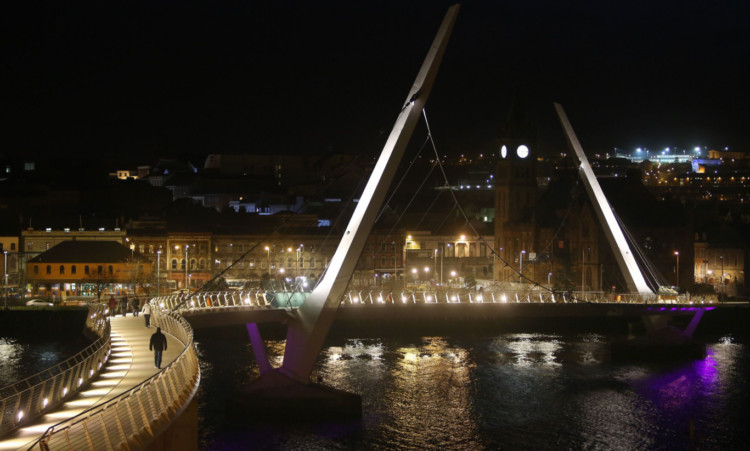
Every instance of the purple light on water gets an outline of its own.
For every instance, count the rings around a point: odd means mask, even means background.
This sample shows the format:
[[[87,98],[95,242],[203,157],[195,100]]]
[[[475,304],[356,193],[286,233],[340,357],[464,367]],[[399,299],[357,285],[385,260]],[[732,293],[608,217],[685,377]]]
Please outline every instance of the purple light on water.
[[[663,311],[667,309],[664,307],[662,307],[658,310]]]
[[[708,350],[706,357],[698,360],[665,373],[657,374],[647,379],[642,387],[644,394],[654,401],[661,409],[674,412],[693,409],[700,400],[715,396],[720,387],[721,382],[718,365],[712,351]]]
[[[708,311],[715,309],[717,307],[706,307],[705,310]]]
[[[672,306],[671,311],[675,311],[678,309],[675,307],[673,307]]]
[[[682,307],[681,309],[680,307],[680,311],[684,311],[688,309],[686,307]]]

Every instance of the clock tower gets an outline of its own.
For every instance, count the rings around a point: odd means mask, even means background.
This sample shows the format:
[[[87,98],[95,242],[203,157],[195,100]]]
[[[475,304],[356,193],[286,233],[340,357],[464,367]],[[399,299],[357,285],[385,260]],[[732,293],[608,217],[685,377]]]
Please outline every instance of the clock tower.
[[[532,208],[536,202],[537,189],[536,174],[536,141],[534,128],[522,112],[518,100],[512,106],[508,119],[499,127],[498,144],[499,157],[495,173],[496,199],[495,221],[501,223],[517,222],[529,215]]]
[[[533,252],[535,238],[533,220],[533,210],[537,200],[536,160],[537,154],[535,129],[531,122],[524,114],[516,97],[506,120],[499,127],[497,149],[499,156],[495,171],[495,231],[496,249],[505,260],[512,264],[518,265],[517,259],[522,251]],[[503,274],[496,275],[496,280],[506,280]],[[496,265],[500,271],[500,265]]]

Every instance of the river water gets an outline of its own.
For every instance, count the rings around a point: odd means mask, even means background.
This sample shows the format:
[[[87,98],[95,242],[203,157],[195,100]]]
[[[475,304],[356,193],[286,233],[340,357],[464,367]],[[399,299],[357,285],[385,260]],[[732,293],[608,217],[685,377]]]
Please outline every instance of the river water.
[[[438,336],[384,334],[378,338],[330,337],[317,363],[314,378],[321,377],[324,384],[362,395],[363,420],[295,423],[281,415],[261,421],[241,418],[226,408],[239,388],[258,375],[248,338],[240,334],[206,333],[197,330],[197,345],[201,360],[202,378],[198,394],[200,448],[205,450],[426,449],[623,449],[703,449],[710,450],[743,449],[750,440],[750,338],[747,333],[713,333],[699,338],[709,344],[706,358],[675,363],[657,362],[628,363],[611,361],[610,347],[613,337],[600,333],[553,332],[455,333]],[[87,344],[86,339],[31,343],[0,337],[0,387],[68,358]],[[281,363],[283,340],[270,340],[267,349],[277,365]]]
[[[611,336],[589,333],[487,333],[458,335],[373,338],[329,338],[313,375],[321,377],[324,384],[362,395],[363,415],[362,421],[293,423],[281,416],[257,422],[234,417],[226,408],[236,389],[258,374],[249,342],[232,338],[200,335],[197,341],[202,363],[202,379],[199,393],[200,447],[206,450],[273,449],[285,450],[344,449],[651,449],[740,449],[750,442],[750,387],[750,341],[730,334],[707,337],[708,355],[702,359],[673,363],[653,362],[623,363],[610,360]],[[270,341],[269,352],[278,365],[281,359],[284,341]]]
[[[91,343],[81,334],[78,338],[67,337],[63,340],[31,340],[27,338],[21,339],[13,337],[0,336],[0,387],[4,387],[51,367],[73,356]]]

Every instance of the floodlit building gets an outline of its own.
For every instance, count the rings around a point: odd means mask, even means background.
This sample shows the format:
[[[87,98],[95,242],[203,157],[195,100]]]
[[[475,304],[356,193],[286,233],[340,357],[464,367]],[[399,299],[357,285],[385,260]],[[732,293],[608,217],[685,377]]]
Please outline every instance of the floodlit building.
[[[116,241],[64,241],[30,259],[26,264],[27,281],[26,290],[29,294],[52,297],[54,299],[64,299],[68,296],[91,295],[96,296],[128,294],[150,294],[152,282],[152,263],[139,253]]]

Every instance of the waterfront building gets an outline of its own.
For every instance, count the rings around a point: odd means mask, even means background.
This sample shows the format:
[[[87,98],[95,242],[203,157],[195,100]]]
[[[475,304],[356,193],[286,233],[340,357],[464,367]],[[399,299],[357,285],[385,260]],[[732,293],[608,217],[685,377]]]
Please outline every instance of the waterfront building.
[[[26,264],[27,284],[26,289],[28,293],[41,296],[48,296],[56,299],[84,295],[99,297],[110,294],[149,294],[152,286],[152,263],[139,253],[116,241],[82,241],[64,241],[30,259]]]

